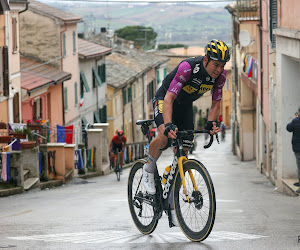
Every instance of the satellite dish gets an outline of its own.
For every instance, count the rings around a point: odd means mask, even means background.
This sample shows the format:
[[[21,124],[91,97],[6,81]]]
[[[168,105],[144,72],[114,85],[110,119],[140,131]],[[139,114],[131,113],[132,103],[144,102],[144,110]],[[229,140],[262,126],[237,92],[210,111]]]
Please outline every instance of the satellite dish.
[[[246,47],[250,45],[251,41],[251,38],[249,32],[246,30],[241,30],[239,34],[239,40],[242,47]]]

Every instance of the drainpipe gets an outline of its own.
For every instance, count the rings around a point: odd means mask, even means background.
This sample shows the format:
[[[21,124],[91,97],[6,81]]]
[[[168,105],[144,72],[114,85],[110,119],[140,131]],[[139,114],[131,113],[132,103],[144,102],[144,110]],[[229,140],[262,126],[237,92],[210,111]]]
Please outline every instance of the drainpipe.
[[[61,63],[60,68],[62,72],[63,70],[63,55],[62,40],[63,39],[62,36],[63,32],[67,31],[66,30],[66,26],[64,23],[64,30],[60,31],[60,37],[61,45],[60,43],[61,55]],[[64,101],[64,82],[62,82],[62,99],[63,113],[62,111],[63,119],[63,125],[65,125],[65,116]]]
[[[29,2],[24,3],[26,4],[26,5],[25,9],[19,12],[19,14],[20,14],[28,10],[28,8]]]
[[[260,0],[260,21],[259,25],[260,41],[260,67],[261,81],[260,85],[261,89],[261,114],[263,117],[263,96],[264,92],[263,87],[263,56],[262,57],[263,50],[262,33],[262,0]]]

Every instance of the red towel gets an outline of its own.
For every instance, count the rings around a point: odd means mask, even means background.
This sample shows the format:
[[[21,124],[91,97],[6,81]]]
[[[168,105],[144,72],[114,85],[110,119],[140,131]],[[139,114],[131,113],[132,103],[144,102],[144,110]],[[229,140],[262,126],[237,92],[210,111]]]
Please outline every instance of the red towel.
[[[65,142],[68,144],[73,144],[73,125],[69,125],[71,126],[66,126],[65,129]]]

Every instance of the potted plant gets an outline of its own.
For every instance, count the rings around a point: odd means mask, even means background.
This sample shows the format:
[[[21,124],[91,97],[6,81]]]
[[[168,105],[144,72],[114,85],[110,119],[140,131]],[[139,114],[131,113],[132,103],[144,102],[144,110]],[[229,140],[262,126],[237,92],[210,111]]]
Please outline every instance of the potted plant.
[[[24,149],[33,148],[35,146],[35,142],[33,138],[33,134],[30,128],[26,127],[24,127],[23,130],[23,132],[27,135],[28,139],[28,141],[20,142],[21,143],[21,147]]]
[[[0,137],[0,143],[10,143],[12,141],[13,137],[14,136],[2,135]]]
[[[26,132],[24,132],[24,129],[16,128],[17,129],[12,129],[14,130],[10,131],[10,133],[14,138],[21,139],[26,139]]]

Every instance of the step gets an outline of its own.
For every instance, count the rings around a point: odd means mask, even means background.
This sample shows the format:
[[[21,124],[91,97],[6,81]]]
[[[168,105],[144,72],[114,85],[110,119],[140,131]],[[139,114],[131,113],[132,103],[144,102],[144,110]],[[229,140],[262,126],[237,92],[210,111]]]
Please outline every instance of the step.
[[[24,180],[28,179],[29,175],[29,169],[28,171],[27,169],[23,171],[24,179]]]
[[[29,178],[25,180],[24,183],[24,190],[28,190],[33,186],[39,181],[39,178]]]
[[[73,170],[66,170],[65,178],[67,179],[72,177]]]
[[[294,184],[299,182],[300,181],[296,178],[291,178],[287,179],[282,179],[283,183],[294,193],[292,194],[299,195],[296,192],[296,191],[299,187],[294,185]]]

